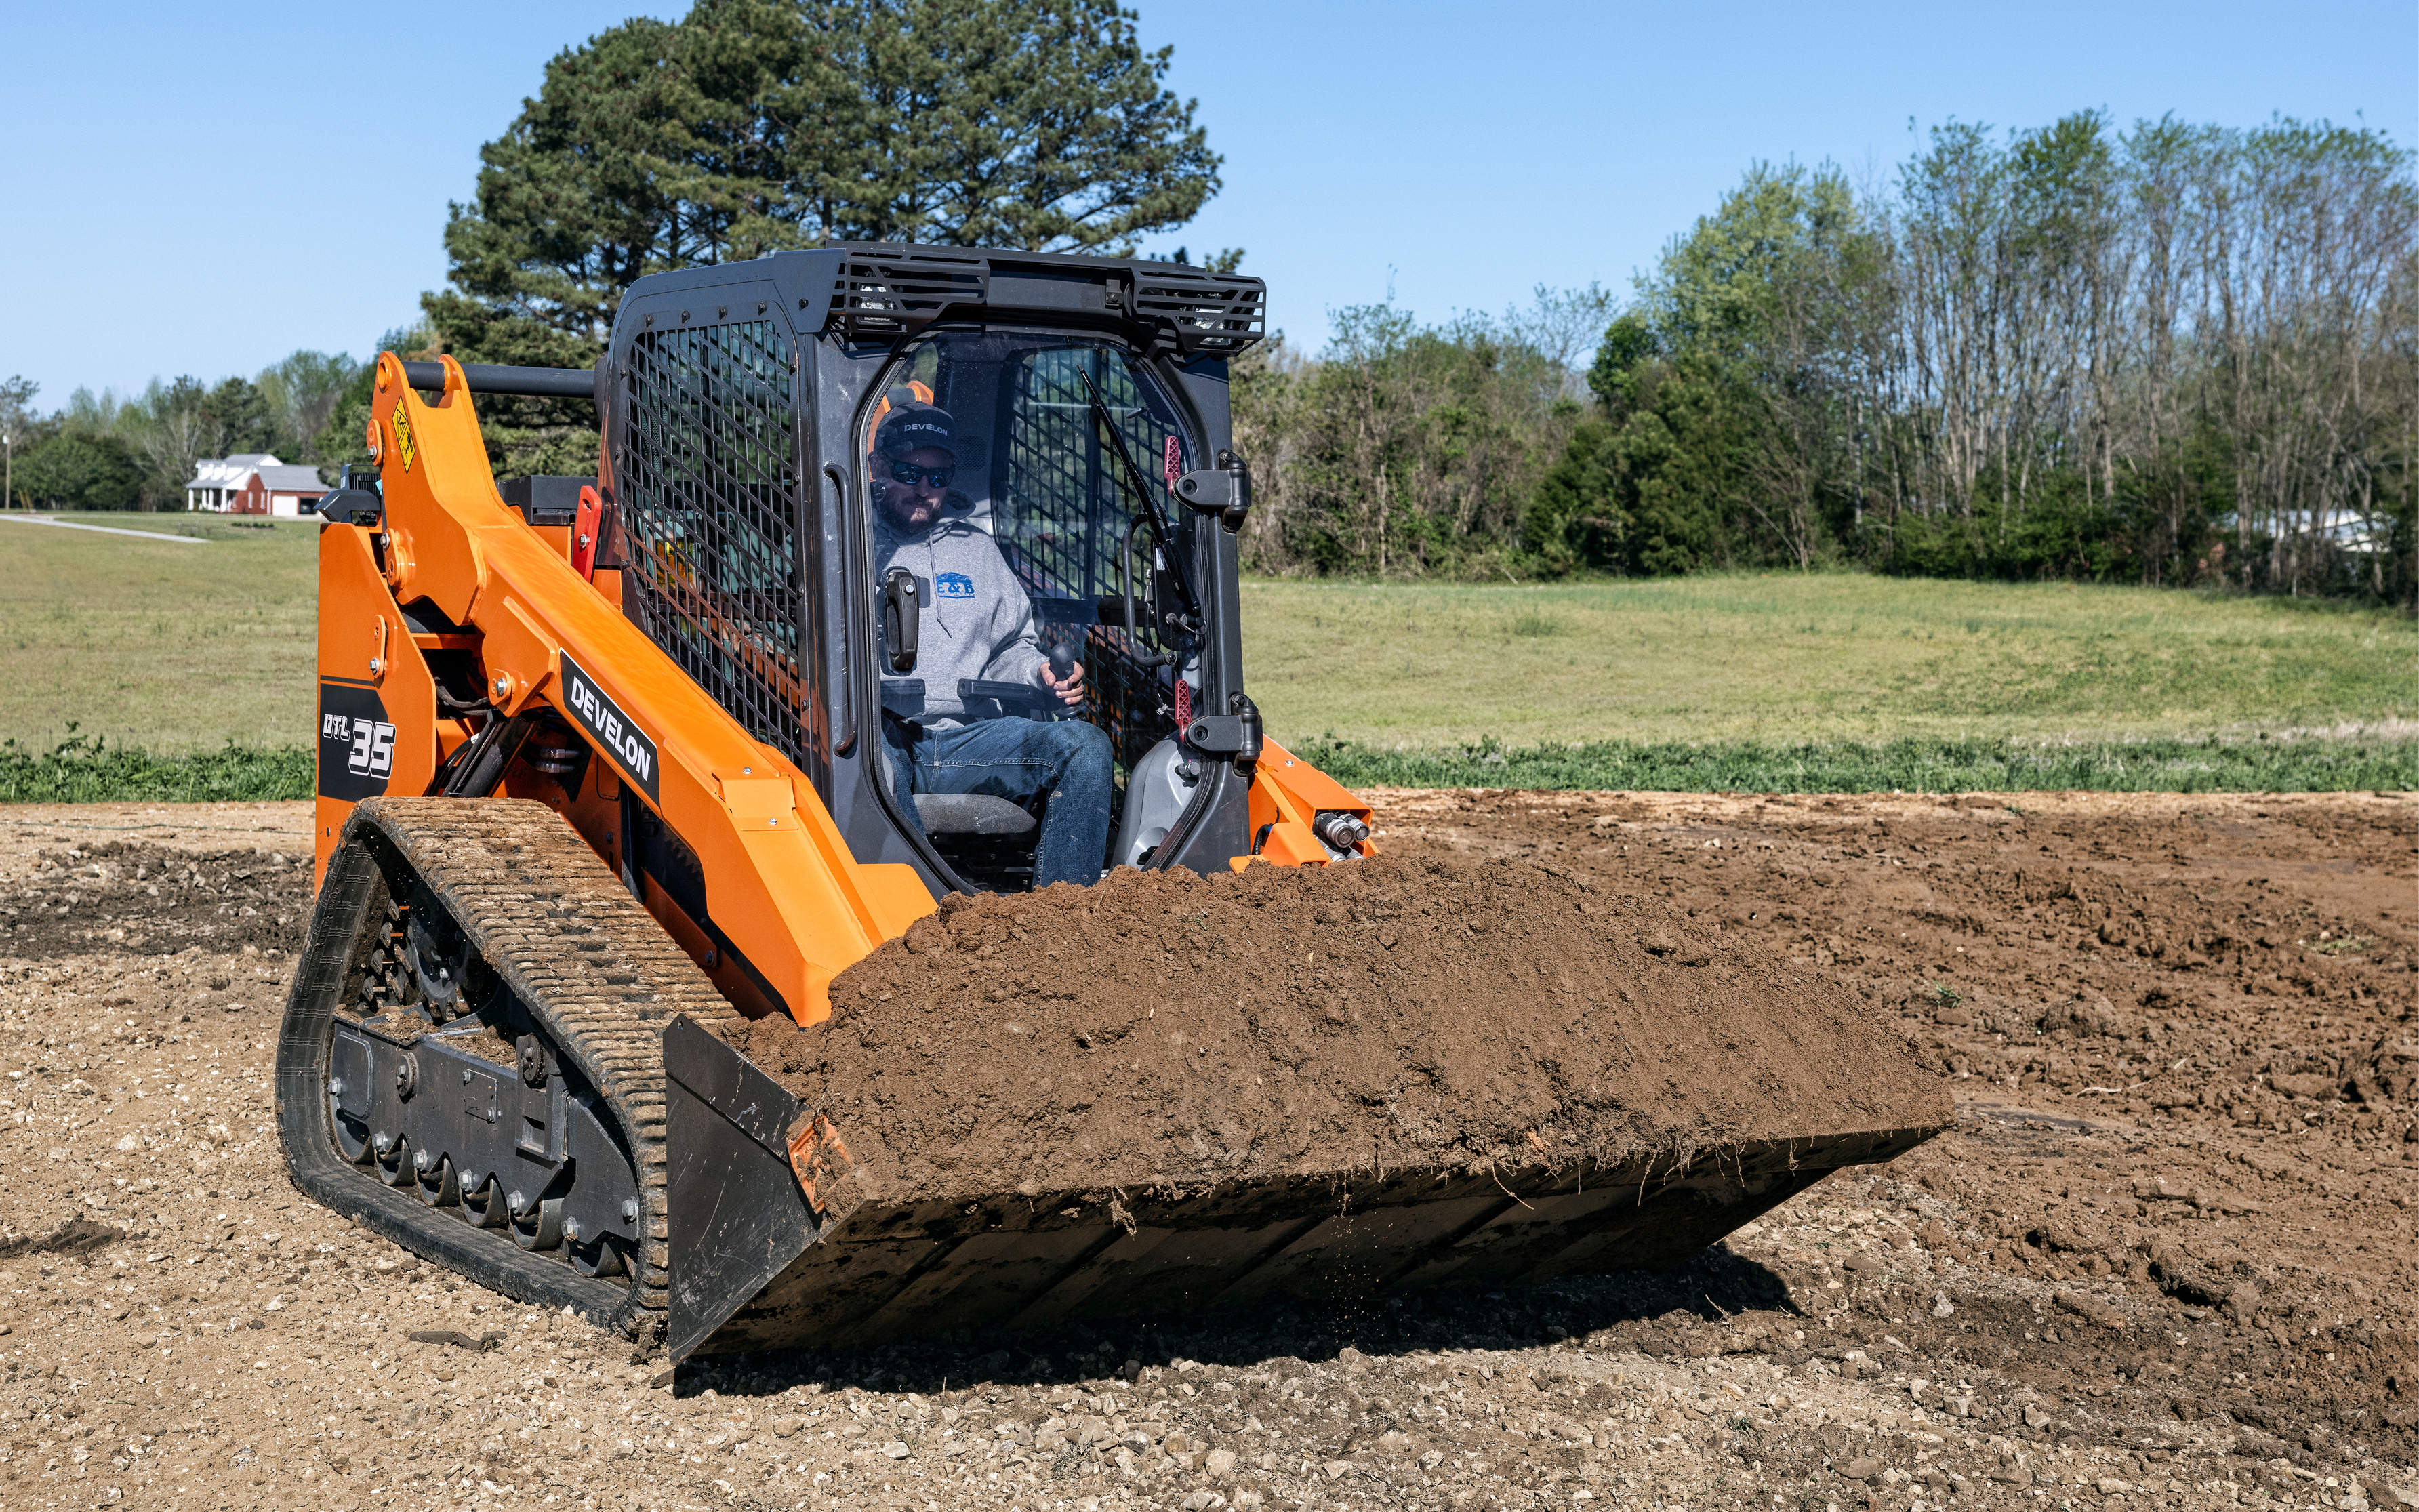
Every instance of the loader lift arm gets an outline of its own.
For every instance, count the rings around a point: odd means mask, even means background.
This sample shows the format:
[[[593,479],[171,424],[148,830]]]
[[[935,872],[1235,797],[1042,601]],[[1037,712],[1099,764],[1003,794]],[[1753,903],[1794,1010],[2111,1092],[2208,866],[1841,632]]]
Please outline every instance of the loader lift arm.
[[[322,680],[344,680],[343,647],[383,648],[384,655],[359,656],[353,678],[370,687],[411,676],[414,643],[403,609],[424,602],[474,641],[486,696],[501,719],[550,707],[610,761],[617,782],[691,848],[714,888],[712,919],[664,919],[678,938],[712,930],[702,964],[732,1001],[750,1011],[779,1010],[804,1025],[825,1016],[830,979],[935,906],[911,868],[857,863],[809,781],[780,753],[758,741],[502,501],[488,465],[471,398],[474,371],[489,392],[529,393],[532,370],[467,370],[454,360],[408,364],[387,352],[377,359],[370,438],[382,471],[383,518],[374,527],[329,524],[359,539],[327,544],[340,565],[382,579],[385,592],[322,598]],[[349,805],[322,796],[316,844],[323,872]],[[587,838],[620,868],[631,838],[591,825]],[[434,768],[435,755],[397,764],[395,777]],[[548,392],[577,394],[576,375],[562,374]],[[434,403],[416,391],[441,378]],[[650,896],[659,918],[677,905]]]

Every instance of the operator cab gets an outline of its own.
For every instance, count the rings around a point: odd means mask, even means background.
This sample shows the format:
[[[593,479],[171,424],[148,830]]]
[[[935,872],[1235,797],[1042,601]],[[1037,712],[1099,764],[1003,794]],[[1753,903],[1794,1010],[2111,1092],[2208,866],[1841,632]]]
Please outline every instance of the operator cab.
[[[903,779],[894,758],[901,734],[1014,722],[1091,725],[1110,757],[1095,857],[1051,856],[1050,872],[1089,881],[1116,865],[1217,870],[1253,850],[1249,785],[1259,745],[1258,715],[1242,693],[1234,539],[1248,504],[1247,476],[1229,450],[1226,359],[1260,337],[1260,282],[1169,264],[905,247],[847,247],[651,276],[635,285],[615,316],[607,450],[625,612],[758,738],[783,750],[816,785],[859,862],[914,864],[935,892],[1027,888],[1054,802],[1075,802],[1072,789],[1024,793],[976,780],[951,792]],[[884,513],[885,489],[939,495],[951,553],[996,569],[930,568]],[[884,423],[920,407],[939,412],[950,444],[935,451],[887,446]],[[1080,666],[1080,697],[1064,702],[1054,687]]]
[[[1147,866],[1189,801],[1200,766],[1180,758],[1174,736],[1179,673],[1191,693],[1200,681],[1198,640],[1161,624],[1155,612],[1180,613],[1161,531],[1171,531],[1172,481],[1200,463],[1200,442],[1167,388],[1121,344],[1064,332],[945,329],[905,346],[863,419],[864,517],[880,602],[875,650],[885,736],[895,746],[925,731],[997,720],[1091,723],[1106,734],[1118,780],[1105,794],[1108,844],[1099,866]],[[1048,803],[1077,800],[1074,793],[1013,795],[972,775],[954,792],[901,793],[932,847],[965,884],[993,890],[1025,887]],[[1028,670],[1037,654],[1058,683],[1081,668],[1081,700],[1071,704]],[[900,515],[899,504],[938,495],[939,517],[920,528]],[[977,569],[917,573],[937,538],[947,560]],[[900,448],[946,426],[948,445]]]

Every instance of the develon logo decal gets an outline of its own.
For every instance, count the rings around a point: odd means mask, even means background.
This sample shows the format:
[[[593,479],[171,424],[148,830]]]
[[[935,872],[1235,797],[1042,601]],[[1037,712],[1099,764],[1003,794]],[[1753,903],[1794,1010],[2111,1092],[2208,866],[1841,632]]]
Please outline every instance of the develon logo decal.
[[[566,709],[582,729],[610,754],[626,777],[651,800],[659,802],[658,748],[636,725],[566,654],[562,656]]]

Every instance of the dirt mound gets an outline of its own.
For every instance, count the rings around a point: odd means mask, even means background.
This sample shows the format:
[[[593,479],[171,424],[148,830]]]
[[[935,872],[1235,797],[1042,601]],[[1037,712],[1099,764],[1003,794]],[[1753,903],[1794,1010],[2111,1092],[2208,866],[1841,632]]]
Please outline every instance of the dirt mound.
[[[33,960],[105,951],[169,955],[196,945],[212,951],[237,951],[246,945],[289,951],[300,948],[313,899],[311,856],[251,849],[198,852],[141,843],[106,842],[90,846],[44,851],[16,887],[0,891],[0,954]]]
[[[1873,1011],[1837,986],[1659,904],[1614,895],[1584,872],[1525,862],[1383,858],[1324,872],[1256,867],[1240,875],[1120,874],[1094,887],[958,899],[838,979],[831,1021],[803,1033],[776,1019],[732,1028],[739,1048],[813,1106],[827,1109],[886,1201],[944,1199],[987,1193],[1189,1187],[1271,1175],[1395,1173],[1411,1166],[1604,1169],[1656,1151],[1684,1154],[1743,1143],[1949,1124],[1950,1099]]]

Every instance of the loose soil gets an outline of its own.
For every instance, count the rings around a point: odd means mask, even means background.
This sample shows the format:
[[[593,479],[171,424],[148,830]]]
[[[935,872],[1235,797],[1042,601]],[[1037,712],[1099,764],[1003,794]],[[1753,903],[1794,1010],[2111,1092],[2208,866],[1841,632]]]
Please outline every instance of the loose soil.
[[[267,1081],[286,948],[1,954],[0,1164],[0,1502],[9,1506],[414,1508],[561,1504],[605,1508],[1325,1507],[2145,1507],[2419,1505],[2412,1019],[2419,1007],[2413,802],[2405,795],[1772,799],[1597,795],[1379,794],[1389,857],[1549,865],[1601,879],[1607,898],[1666,900],[1710,952],[1748,943],[1883,1011],[1903,1047],[1952,1085],[1955,1126],[1893,1165],[1834,1175],[1682,1269],[1488,1295],[1277,1307],[1258,1316],[717,1360],[670,1387],[623,1342],[453,1281],[295,1197],[276,1159]],[[78,836],[0,830],[0,902],[39,885],[31,867]],[[177,837],[297,855],[309,845],[308,807],[290,805],[280,835]],[[503,1337],[485,1352],[409,1337],[432,1330]]]
[[[1088,888],[1061,884],[1039,894],[958,898],[836,980],[832,1019],[801,1034],[781,1018],[739,1026],[740,1046],[812,1107],[828,1111],[861,1165],[859,1186],[886,1201],[948,1201],[1117,1187],[1193,1187],[1254,1178],[1396,1173],[1422,1166],[1608,1169],[1649,1154],[1865,1132],[1946,1127],[1953,1113],[1939,1074],[1919,1069],[1880,1010],[1755,941],[1703,929],[1671,906],[1626,894],[1588,871],[1548,862],[1442,855],[1316,871],[1265,867],[1210,877],[1128,872]]]
[[[30,864],[0,895],[0,954],[37,960],[100,950],[161,956],[199,945],[217,951],[298,949],[306,929],[314,885],[308,815],[298,836],[289,819],[293,804],[231,803],[166,807],[144,805],[27,805],[11,807],[0,823],[0,855],[23,855]]]

